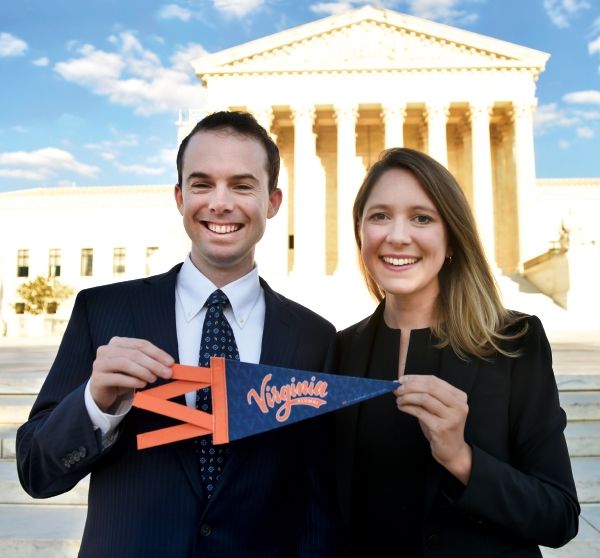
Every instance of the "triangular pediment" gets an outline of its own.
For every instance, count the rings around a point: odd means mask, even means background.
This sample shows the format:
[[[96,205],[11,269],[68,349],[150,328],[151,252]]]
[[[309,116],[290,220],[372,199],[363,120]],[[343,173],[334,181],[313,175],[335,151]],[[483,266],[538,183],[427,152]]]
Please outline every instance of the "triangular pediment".
[[[542,70],[549,56],[545,53],[496,39],[392,11],[368,6],[341,15],[329,17],[204,57],[194,61],[194,68],[201,79],[216,75],[270,73],[343,72],[401,70],[431,70],[475,68],[528,68],[536,73]]]

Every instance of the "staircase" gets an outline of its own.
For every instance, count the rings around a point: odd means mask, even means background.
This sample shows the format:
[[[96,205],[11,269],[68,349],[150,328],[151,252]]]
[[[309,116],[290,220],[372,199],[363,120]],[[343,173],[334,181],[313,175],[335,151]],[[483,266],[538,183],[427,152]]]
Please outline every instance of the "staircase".
[[[15,459],[15,436],[18,426],[25,421],[56,351],[56,345],[10,347],[5,340],[0,342],[0,558],[40,558],[68,558],[76,556],[85,520],[87,493],[87,478],[70,492],[48,500],[33,500],[22,490],[17,477]],[[579,338],[553,344],[555,367],[562,405],[569,417],[566,435],[582,510],[579,536],[566,546],[558,550],[542,548],[544,558],[574,558],[600,556],[600,335],[585,343]]]
[[[15,437],[18,426],[27,419],[30,410],[56,352],[56,345],[8,347],[5,342],[0,347],[0,557],[46,558],[65,558],[76,557],[85,520],[87,499],[87,478],[69,493],[45,500],[33,500],[22,490],[17,476],[15,458]]]

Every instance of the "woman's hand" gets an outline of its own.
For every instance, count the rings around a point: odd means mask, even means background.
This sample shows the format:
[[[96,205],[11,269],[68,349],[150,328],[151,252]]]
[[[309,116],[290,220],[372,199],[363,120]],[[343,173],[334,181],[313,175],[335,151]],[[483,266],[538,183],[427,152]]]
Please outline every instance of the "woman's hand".
[[[464,428],[468,413],[467,394],[435,376],[429,375],[405,375],[400,378],[401,385],[395,392],[397,405],[400,410],[417,418],[421,428],[430,445],[433,457],[454,476],[466,485],[470,477],[472,462],[472,452],[470,446],[464,441]]]

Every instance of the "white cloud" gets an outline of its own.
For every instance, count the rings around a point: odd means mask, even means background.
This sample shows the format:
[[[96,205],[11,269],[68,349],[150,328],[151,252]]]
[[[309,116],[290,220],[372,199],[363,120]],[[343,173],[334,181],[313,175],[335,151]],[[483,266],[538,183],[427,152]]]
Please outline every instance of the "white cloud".
[[[135,113],[144,116],[167,112],[172,112],[181,108],[199,108],[202,104],[204,93],[200,84],[196,81],[190,65],[187,71],[183,70],[179,53],[190,50],[191,44],[174,53],[174,66],[164,67],[156,54],[144,48],[132,32],[123,32],[108,39],[115,46],[118,52],[106,52],[88,44],[79,48],[79,57],[63,62],[56,63],[54,70],[66,80],[77,84],[90,90],[95,94],[105,96],[113,103],[134,108]]]
[[[264,4],[264,0],[212,0],[214,8],[226,15],[238,17],[240,18],[259,8]]]
[[[164,148],[159,151],[158,156],[150,158],[150,162],[158,164],[169,165],[175,170],[176,164],[176,157],[178,148]]]
[[[540,135],[544,133],[549,129],[555,127],[570,127],[578,124],[582,121],[576,116],[573,116],[563,109],[559,108],[556,103],[552,103],[538,106],[534,115],[534,126],[536,134]]]
[[[3,177],[19,179],[30,180],[35,180],[37,181],[46,179],[47,177],[44,173],[36,171],[32,171],[19,169],[4,169],[0,168],[0,176]]]
[[[167,4],[162,6],[157,15],[159,19],[163,19],[167,20],[172,19],[177,19],[186,22],[190,20],[193,16],[191,11],[176,4]]]
[[[175,53],[171,56],[170,60],[173,66],[173,68],[181,71],[188,72],[192,69],[191,62],[210,53],[200,45],[195,43],[188,43],[187,45],[179,47]]]
[[[67,172],[87,177],[95,177],[99,171],[97,167],[85,164],[76,160],[71,153],[54,147],[48,147],[29,152],[19,151],[0,153],[0,176],[29,179],[30,180],[45,180],[59,173]]]
[[[478,14],[458,9],[458,6],[465,0],[404,0],[408,5],[410,13],[416,16],[428,19],[450,23],[455,23],[467,24],[472,23],[478,19]]]
[[[0,57],[22,56],[27,51],[28,47],[27,43],[21,39],[9,33],[2,32],[0,35]]]
[[[24,127],[19,125],[16,125],[11,128],[15,132],[23,134],[28,132],[29,131],[28,129]]]
[[[352,10],[355,6],[350,2],[323,2],[311,5],[310,9],[314,14],[336,15]]]
[[[595,137],[595,135],[594,130],[589,127],[585,126],[577,128],[576,133],[578,137],[586,139],[590,139]]]
[[[596,110],[575,110],[572,112],[583,120],[599,120],[600,118],[600,111]]]
[[[110,131],[120,139],[114,140],[105,140],[95,143],[88,143],[84,145],[87,149],[101,151],[113,150],[117,148],[137,146],[139,143],[139,137],[135,134],[123,134],[116,130],[112,130]]]
[[[600,104],[600,90],[585,90],[583,91],[578,91],[569,93],[563,96],[563,100],[568,103],[579,104]]]
[[[49,59],[46,57],[40,57],[32,62],[33,64],[34,65],[40,67],[45,67],[49,65]]]
[[[581,11],[590,8],[590,4],[585,0],[544,0],[544,8],[549,18],[556,27],[563,28],[569,27],[571,18]]]
[[[314,13],[320,15],[337,15],[365,5],[371,5],[376,7],[389,8],[395,8],[399,2],[404,0],[337,0],[339,1],[327,2],[318,2],[310,5],[310,10]]]
[[[588,43],[588,51],[590,55],[597,53],[600,53],[600,36],[595,39],[595,40]]]
[[[152,167],[147,165],[135,164],[122,164],[115,161],[115,166],[120,172],[124,173],[133,174],[139,176],[154,176],[164,174],[166,171],[165,167]]]
[[[569,141],[565,140],[560,140],[558,143],[559,147],[561,150],[565,150],[569,149],[570,145]]]

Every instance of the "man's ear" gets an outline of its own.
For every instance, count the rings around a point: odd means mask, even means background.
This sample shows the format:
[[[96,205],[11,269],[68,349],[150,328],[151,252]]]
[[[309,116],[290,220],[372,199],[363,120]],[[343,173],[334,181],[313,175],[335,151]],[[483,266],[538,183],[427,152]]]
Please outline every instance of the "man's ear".
[[[269,206],[267,214],[267,218],[271,218],[276,215],[282,202],[282,193],[281,189],[277,188],[269,194]]]
[[[175,184],[174,189],[174,195],[178,210],[183,217],[183,198],[182,189],[179,184]]]

